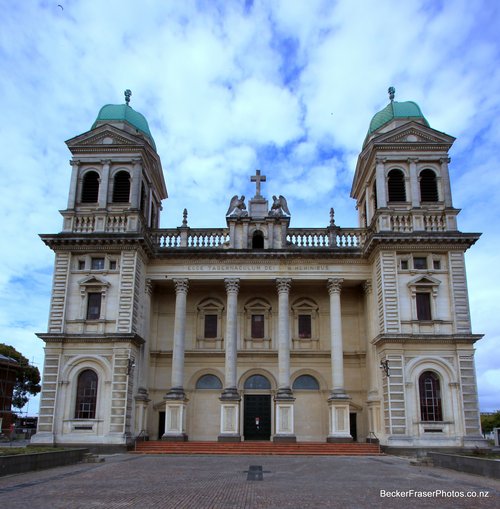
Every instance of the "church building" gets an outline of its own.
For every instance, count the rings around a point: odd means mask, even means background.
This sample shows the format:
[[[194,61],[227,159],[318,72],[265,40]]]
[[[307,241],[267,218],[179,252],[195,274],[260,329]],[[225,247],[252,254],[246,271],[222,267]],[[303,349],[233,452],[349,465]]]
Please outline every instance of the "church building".
[[[140,434],[151,440],[317,442],[378,441],[384,448],[470,448],[485,444],[481,438],[473,344],[482,337],[471,331],[464,253],[481,235],[458,231],[457,210],[453,205],[448,166],[453,137],[431,127],[416,102],[396,102],[392,86],[388,105],[372,117],[357,163],[350,194],[358,211],[358,227],[338,227],[332,209],[324,227],[298,228],[291,226],[294,204],[281,195],[269,197],[266,189],[274,189],[270,172],[256,170],[249,178],[255,185],[255,195],[247,199],[237,188],[219,228],[190,227],[185,209],[180,227],[159,229],[161,203],[168,196],[162,166],[147,120],[130,106],[130,91],[126,91],[126,104],[103,106],[90,130],[66,142],[71,154],[72,175],[61,233],[40,235],[44,243],[56,254],[48,331],[37,335],[46,343],[42,395],[35,443],[125,448]]]

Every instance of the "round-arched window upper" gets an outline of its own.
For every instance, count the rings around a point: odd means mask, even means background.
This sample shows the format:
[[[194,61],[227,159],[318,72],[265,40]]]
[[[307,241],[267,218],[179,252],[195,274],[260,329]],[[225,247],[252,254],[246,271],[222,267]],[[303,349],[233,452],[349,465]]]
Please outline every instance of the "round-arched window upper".
[[[293,386],[293,390],[320,390],[319,384],[316,378],[310,375],[301,375],[294,381]]]
[[[269,381],[265,376],[261,375],[253,375],[246,380],[244,386],[245,389],[258,389],[267,390],[271,389],[271,385]]]
[[[196,389],[222,389],[222,384],[220,379],[216,376],[212,374],[207,374],[200,377],[196,383]]]

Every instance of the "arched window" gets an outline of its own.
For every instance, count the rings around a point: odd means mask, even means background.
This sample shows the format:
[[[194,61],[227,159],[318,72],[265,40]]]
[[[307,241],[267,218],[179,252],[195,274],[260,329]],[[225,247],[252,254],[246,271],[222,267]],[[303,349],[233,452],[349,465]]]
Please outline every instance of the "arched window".
[[[94,171],[89,171],[84,174],[82,184],[81,203],[95,203],[98,201],[99,185],[99,174]]]
[[[310,375],[301,375],[294,381],[293,386],[293,390],[319,390],[319,384],[316,378]]]
[[[438,375],[431,371],[426,371],[420,375],[419,381],[420,404],[421,414],[421,421],[442,421],[442,407],[441,400],[440,381]]]
[[[374,209],[376,210],[378,207],[377,195],[377,191],[376,180],[373,184],[373,191]]]
[[[433,170],[428,169],[424,169],[420,174],[420,193],[422,202],[437,202],[439,198],[438,197],[438,192],[436,175]]]
[[[130,196],[130,174],[126,171],[119,171],[114,178],[113,192],[112,201],[115,203],[125,203],[129,202]]]
[[[87,369],[80,373],[78,377],[75,410],[75,419],[94,419],[96,411],[97,392],[98,380],[97,374],[93,370]]]
[[[248,378],[245,382],[244,387],[246,389],[254,389],[267,390],[271,389],[271,385],[269,381],[265,376],[261,375],[253,375]]]
[[[402,202],[406,201],[405,178],[404,174],[401,170],[397,169],[392,169],[388,174],[388,200],[393,202],[396,201]]]
[[[253,233],[252,242],[252,248],[255,249],[263,249],[264,247],[264,237],[262,231],[258,230],[257,230]]]
[[[212,374],[207,374],[200,377],[196,383],[196,389],[222,389],[222,384],[219,378]]]

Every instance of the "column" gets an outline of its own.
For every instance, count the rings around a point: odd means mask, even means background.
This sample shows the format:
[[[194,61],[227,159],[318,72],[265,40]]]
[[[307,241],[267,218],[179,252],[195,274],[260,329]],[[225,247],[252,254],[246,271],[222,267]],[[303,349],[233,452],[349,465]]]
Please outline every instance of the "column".
[[[449,174],[448,163],[452,160],[449,158],[440,158],[441,168],[441,183],[443,196],[442,198],[444,202],[446,208],[453,208]]]
[[[150,358],[150,350],[149,339],[151,299],[153,291],[153,284],[151,279],[146,279],[144,293],[144,322],[142,332],[142,336],[145,341],[141,347],[140,353],[139,382],[136,397],[135,395],[136,405],[135,431],[136,436],[143,432],[144,437],[148,437],[147,426],[147,408],[150,401],[148,392],[149,380]]]
[[[385,178],[385,159],[377,158],[376,161],[376,180],[377,202],[377,208],[383,208],[387,207],[386,187]]]
[[[189,283],[188,279],[174,279],[176,296],[174,326],[174,340],[172,360],[171,387],[165,398],[166,404],[165,432],[162,439],[169,440],[187,440],[187,436],[185,432],[185,415],[187,400],[185,395],[183,386],[184,378],[184,350],[186,318],[186,305]]]
[[[366,367],[368,384],[367,389],[368,396],[367,400],[368,416],[368,430],[369,434],[368,438],[372,442],[379,439],[381,429],[380,422],[380,397],[378,391],[377,374],[378,376],[379,367],[377,363],[376,348],[371,342],[376,335],[376,316],[374,316],[373,294],[372,281],[367,279],[363,285],[365,297],[365,312],[366,332],[367,336],[366,341]]]
[[[112,161],[108,160],[101,161],[102,165],[102,173],[100,179],[99,191],[98,196],[98,209],[105,209],[107,205],[108,197],[109,181],[110,163]]]
[[[241,398],[237,389],[237,328],[238,306],[239,279],[224,279],[227,297],[226,325],[225,338],[225,387],[220,397],[221,405],[221,411],[220,434],[217,440],[222,441],[240,442],[241,438],[239,431],[239,415]]]
[[[142,167],[140,159],[133,159],[132,162],[133,166],[133,170],[131,186],[132,186],[130,199],[132,208],[136,209],[140,209],[140,197],[142,178]]]
[[[329,399],[330,428],[327,440],[330,442],[339,442],[352,441],[349,425],[349,404],[350,398],[347,394],[344,387],[343,350],[342,325],[341,314],[341,304],[340,297],[343,279],[338,278],[334,279],[328,279],[327,286],[330,297],[330,313],[331,347],[332,387]]]
[[[70,188],[68,198],[68,202],[67,209],[73,209],[77,201],[77,194],[78,174],[79,170],[80,162],[79,160],[70,160],[70,164],[72,167],[72,172],[70,184]]]
[[[409,158],[408,161],[409,167],[410,181],[411,199],[413,208],[420,208],[420,192],[419,183],[417,175],[417,166],[418,158]]]
[[[273,438],[274,442],[295,442],[296,438],[294,434],[294,399],[290,386],[290,351],[289,294],[291,286],[291,278],[281,278],[276,280],[278,295],[278,391],[275,397],[275,434]]]

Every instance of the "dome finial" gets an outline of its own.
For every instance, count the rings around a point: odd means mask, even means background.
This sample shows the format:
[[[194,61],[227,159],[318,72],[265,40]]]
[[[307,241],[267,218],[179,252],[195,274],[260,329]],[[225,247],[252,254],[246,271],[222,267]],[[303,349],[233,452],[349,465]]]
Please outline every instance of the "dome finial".
[[[124,92],[126,104],[129,105],[131,94],[132,96],[132,93],[130,89],[126,89]]]
[[[394,100],[395,92],[395,88],[392,86],[388,88],[389,98],[392,103]]]

